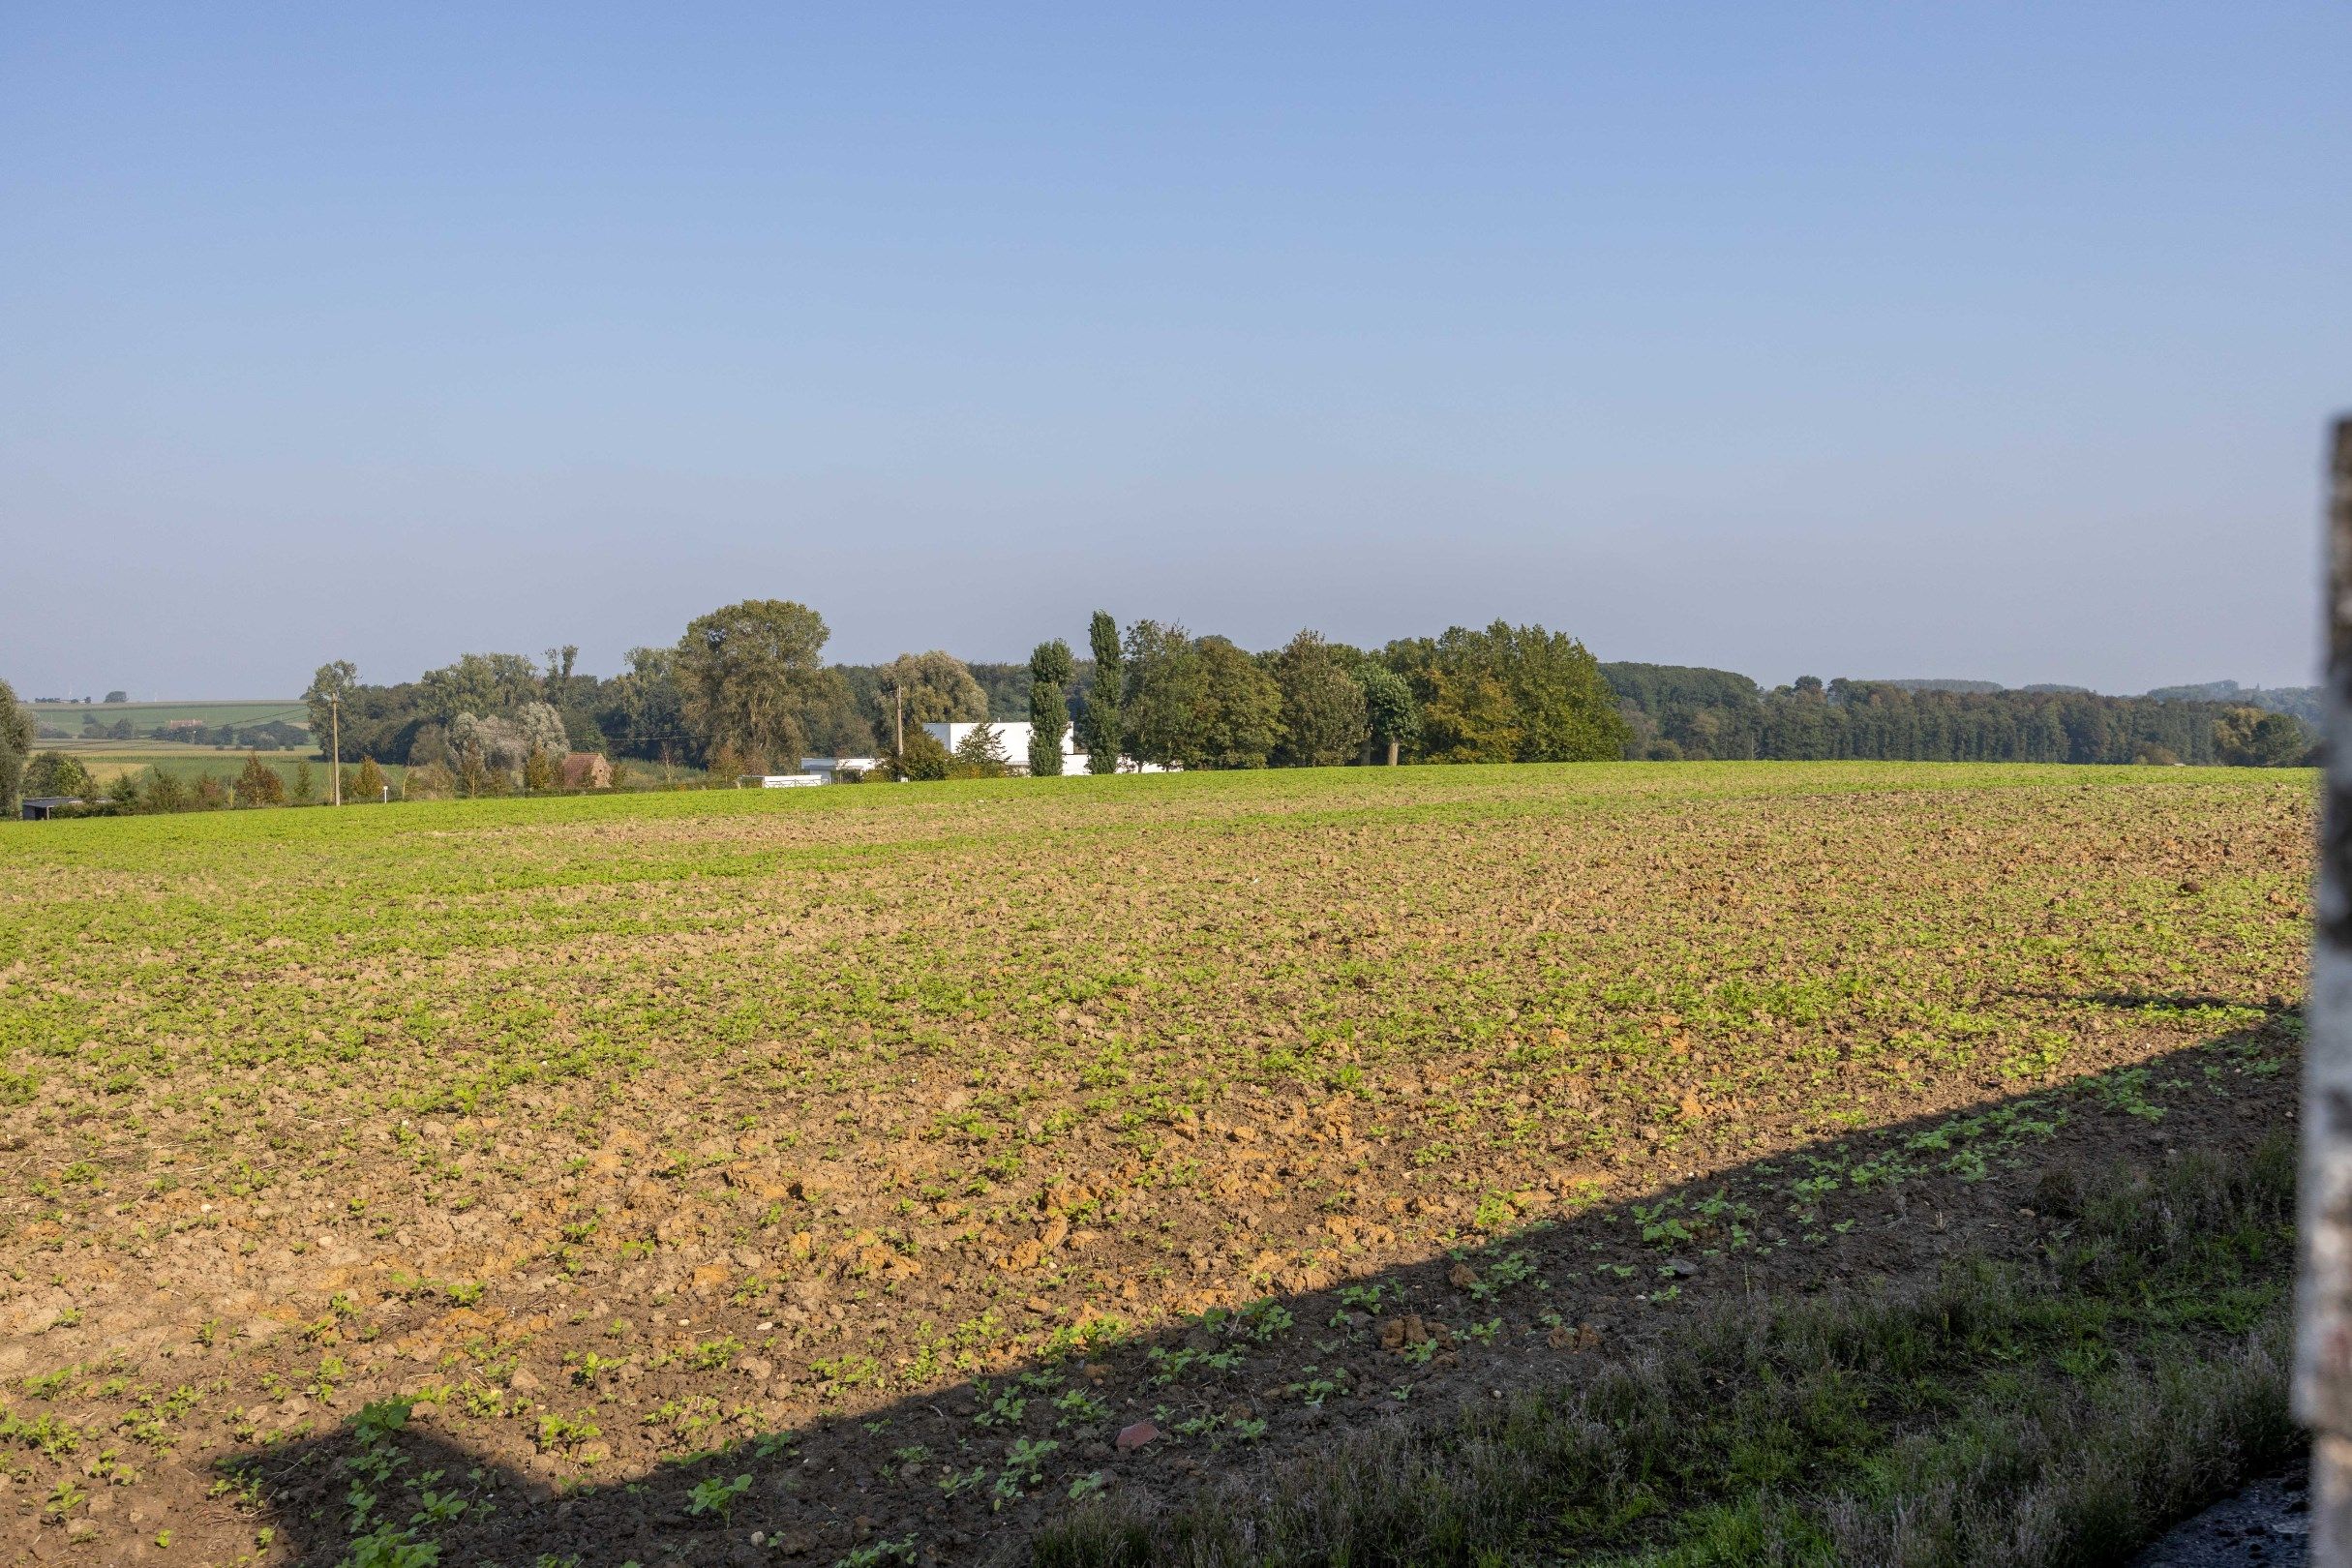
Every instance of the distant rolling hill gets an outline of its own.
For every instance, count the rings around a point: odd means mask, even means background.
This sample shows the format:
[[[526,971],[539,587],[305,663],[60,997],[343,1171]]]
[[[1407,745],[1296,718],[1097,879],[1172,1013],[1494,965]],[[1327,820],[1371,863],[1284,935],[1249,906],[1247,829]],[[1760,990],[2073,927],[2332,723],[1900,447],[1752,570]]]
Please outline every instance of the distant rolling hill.
[[[190,719],[209,727],[261,725],[275,720],[307,728],[308,712],[301,699],[216,700],[170,702],[90,703],[34,702],[21,704],[39,726],[75,738],[82,734],[86,720],[106,728],[125,719],[141,739],[158,726]]]
[[[2235,704],[2286,713],[2316,729],[2322,724],[2321,688],[2316,686],[2266,688],[2242,686],[2232,679],[2158,688],[2145,694],[2152,699],[2161,701],[2198,701]]]

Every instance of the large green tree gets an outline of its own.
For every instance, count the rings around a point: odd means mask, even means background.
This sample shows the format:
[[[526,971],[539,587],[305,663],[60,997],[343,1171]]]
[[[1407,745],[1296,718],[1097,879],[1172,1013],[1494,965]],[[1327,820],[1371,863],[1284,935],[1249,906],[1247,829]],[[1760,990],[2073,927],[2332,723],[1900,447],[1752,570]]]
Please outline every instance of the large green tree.
[[[1534,625],[1513,627],[1499,619],[1481,631],[1455,626],[1436,639],[1417,639],[1390,645],[1386,661],[1404,678],[1421,711],[1423,732],[1418,752],[1425,760],[1442,762],[1547,762],[1609,760],[1621,756],[1631,732],[1597,663],[1576,639]]]
[[[760,763],[780,758],[796,763],[804,750],[803,717],[813,698],[823,695],[822,650],[829,633],[817,612],[791,600],[743,600],[692,620],[678,646],[675,668],[688,728],[708,750],[728,744],[740,756]]]
[[[20,812],[22,795],[21,787],[28,755],[34,742],[36,727],[30,713],[22,707],[12,686],[0,679],[0,816],[14,818]]]
[[[1269,669],[1280,699],[1280,739],[1272,760],[1283,767],[1339,767],[1356,759],[1370,735],[1366,690],[1352,672],[1355,661],[1312,630],[1302,630],[1269,661]]]
[[[66,797],[93,799],[100,794],[94,777],[77,758],[62,751],[48,750],[34,757],[24,770],[21,786],[22,794],[28,798]]]
[[[1098,611],[1091,618],[1088,639],[1095,671],[1083,718],[1082,736],[1088,752],[1090,773],[1108,774],[1117,770],[1126,731],[1122,709],[1125,676],[1122,642],[1116,621],[1106,611]]]
[[[2212,726],[2216,756],[2224,766],[2256,767],[2287,766],[2300,762],[2310,749],[2310,739],[2296,719],[2282,712],[2266,712],[2246,706],[2226,710]]]
[[[1577,639],[1531,624],[1513,627],[1498,619],[1482,635],[1493,651],[1497,676],[1509,689],[1522,725],[1517,760],[1526,763],[1616,760],[1631,733],[1617,710],[1615,695],[1592,656]]]
[[[594,677],[577,673],[578,646],[569,644],[546,649],[543,681],[545,702],[558,711],[565,731],[568,749],[608,753],[613,746],[596,714],[598,681]]]
[[[626,651],[628,670],[604,684],[596,699],[595,723],[618,750],[630,755],[656,759],[673,750],[681,754],[688,748],[683,699],[676,678],[677,648],[638,647]]]
[[[559,711],[578,705],[585,694],[583,687],[593,689],[594,679],[576,673],[579,647],[567,644],[546,649],[542,680],[545,700]]]
[[[1183,760],[1189,768],[1253,769],[1264,768],[1282,738],[1282,692],[1262,663],[1221,636],[1207,636],[1196,641],[1194,648],[1202,710],[1196,751]]]
[[[1438,763],[1507,763],[1519,759],[1523,727],[1508,687],[1487,669],[1466,661],[1445,661],[1423,670],[1413,684],[1423,721],[1420,754],[1424,760]]]
[[[1073,660],[1069,645],[1058,639],[1037,645],[1030,658],[1030,735],[1028,762],[1031,776],[1057,776],[1063,771],[1063,739],[1069,729],[1069,714],[1066,691],[1073,674]]]
[[[1411,688],[1398,674],[1383,665],[1367,658],[1356,667],[1355,676],[1363,689],[1370,739],[1383,751],[1385,762],[1394,767],[1402,753],[1418,746],[1422,737],[1422,716]]]
[[[879,715],[886,734],[896,718],[896,701],[903,696],[905,724],[909,726],[937,722],[976,722],[989,717],[987,696],[963,661],[947,652],[937,649],[921,653],[904,653],[878,668],[884,711]]]
[[[1122,747],[1137,761],[1161,766],[1185,766],[1199,755],[1206,738],[1203,729],[1207,707],[1203,668],[1191,637],[1183,626],[1146,618],[1128,627],[1121,655],[1125,683],[1118,706],[1123,730],[1113,753]],[[1106,678],[1099,673],[1095,690],[1102,691]]]
[[[1516,760],[1522,729],[1509,691],[1496,673],[1493,651],[1480,635],[1456,626],[1437,639],[1418,638],[1390,644],[1385,661],[1405,682],[1421,721],[1419,736],[1409,754],[1419,761],[1437,763],[1498,763]]]
[[[464,653],[453,664],[426,672],[418,681],[417,706],[427,718],[445,723],[463,711],[483,715],[510,713],[526,703],[545,701],[548,692],[540,668],[528,656],[509,653]]]
[[[867,755],[875,748],[875,729],[866,710],[860,708],[847,678],[838,668],[829,666],[819,672],[801,714],[803,740],[813,754],[835,757]]]
[[[1130,626],[1125,645],[1126,689],[1122,704],[1127,752],[1142,762],[1191,769],[1242,769],[1263,767],[1281,737],[1281,692],[1260,663],[1223,637],[1191,638],[1182,626],[1146,619]]]
[[[304,695],[308,710],[311,736],[316,747],[323,754],[330,742],[330,735],[336,724],[335,708],[340,701],[347,701],[359,684],[357,668],[350,660],[337,660],[317,667],[311,684]]]

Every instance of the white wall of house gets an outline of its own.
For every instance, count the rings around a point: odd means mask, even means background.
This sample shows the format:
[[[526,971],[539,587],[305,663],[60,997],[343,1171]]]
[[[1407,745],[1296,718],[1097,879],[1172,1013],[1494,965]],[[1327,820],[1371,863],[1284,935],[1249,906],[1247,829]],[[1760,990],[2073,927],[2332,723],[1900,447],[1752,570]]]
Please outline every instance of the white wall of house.
[[[830,784],[842,770],[854,770],[870,775],[879,774],[885,766],[881,759],[870,757],[802,757],[799,762],[803,775],[814,775]],[[1027,721],[1004,721],[993,724],[1005,760],[1013,771],[1026,774],[1028,768],[1028,748],[1033,727]],[[929,722],[920,727],[951,752],[980,725],[976,722]],[[1075,748],[1073,728],[1063,736],[1064,774],[1072,775],[1087,771],[1088,754]],[[1119,772],[1160,772],[1165,770],[1158,765],[1138,763],[1122,756]]]
[[[877,772],[882,765],[875,757],[804,757],[800,759],[800,771],[820,775],[826,783],[837,782],[836,775],[844,770],[867,774]]]
[[[1017,769],[1026,769],[1033,726],[1029,721],[997,721],[992,726],[1007,761]],[[976,722],[928,722],[922,728],[952,753],[981,724]],[[1066,731],[1062,739],[1062,753],[1066,759],[1080,755],[1074,748],[1074,731]]]
[[[1028,748],[1033,726],[1025,721],[1004,721],[993,724],[1006,759],[1015,771],[1027,772]],[[929,722],[922,727],[951,752],[980,725],[964,722]],[[1065,776],[1086,771],[1088,755],[1074,746],[1075,726],[1062,736]],[[1156,773],[1169,770],[1157,764],[1140,763],[1122,755],[1117,771]]]

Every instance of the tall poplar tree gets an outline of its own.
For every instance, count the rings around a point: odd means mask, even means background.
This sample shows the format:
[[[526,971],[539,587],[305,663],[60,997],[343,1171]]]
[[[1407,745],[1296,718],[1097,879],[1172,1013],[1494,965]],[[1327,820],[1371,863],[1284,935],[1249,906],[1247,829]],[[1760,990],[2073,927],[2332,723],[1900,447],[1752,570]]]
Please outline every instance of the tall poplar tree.
[[[1091,618],[1089,639],[1096,674],[1088,699],[1084,735],[1088,747],[1090,772],[1101,774],[1116,772],[1122,746],[1121,698],[1124,674],[1120,637],[1116,620],[1105,611],[1096,611]]]
[[[1028,760],[1031,776],[1058,776],[1063,770],[1063,739],[1070,726],[1066,691],[1073,673],[1072,653],[1066,643],[1058,639],[1038,645],[1029,660],[1031,735]]]

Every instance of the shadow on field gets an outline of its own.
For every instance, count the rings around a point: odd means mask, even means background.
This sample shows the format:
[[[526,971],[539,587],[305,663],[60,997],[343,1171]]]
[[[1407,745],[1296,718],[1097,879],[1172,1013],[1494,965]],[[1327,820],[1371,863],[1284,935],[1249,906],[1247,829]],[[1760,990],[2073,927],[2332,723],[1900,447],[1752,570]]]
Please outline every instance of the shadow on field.
[[[2079,993],[2023,989],[2012,994],[2031,1000],[2063,1003],[2070,1002],[2122,1010],[2160,1012],[2191,1012],[2218,1010],[2260,1010],[2267,1023],[2301,1014],[2301,1005],[2277,995],[2258,1001],[2199,993],[2114,992]]]
[[[2292,1115],[2294,1010],[2278,1007],[2267,1022],[2150,1060],[2126,1096],[2098,1078],[1887,1125],[1724,1169],[1491,1239],[1481,1247],[1278,1298],[1247,1311],[891,1401],[851,1405],[802,1428],[591,1484],[558,1440],[552,1461],[528,1474],[469,1452],[449,1414],[423,1405],[402,1430],[376,1432],[351,1409],[334,1432],[269,1446],[230,1462],[239,1483],[257,1492],[280,1542],[305,1563],[545,1565],[952,1562],[1020,1561],[1028,1539],[1079,1488],[1145,1508],[1180,1500],[1206,1479],[1250,1474],[1375,1424],[1429,1420],[1522,1387],[1585,1379],[1607,1363],[1670,1349],[1700,1305],[1753,1296],[1793,1297],[1928,1273],[1962,1252],[2028,1258],[2066,1225],[2051,1193],[2093,1165],[2159,1165],[2182,1150],[2245,1151]],[[555,1411],[621,1428],[638,1414],[574,1388],[540,1392],[524,1424]],[[674,1390],[651,1374],[634,1388],[646,1404]],[[402,1543],[438,1543],[438,1557],[397,1555]],[[426,1493],[467,1507],[437,1522]],[[387,1526],[396,1531],[371,1553],[356,1538]],[[742,1369],[674,1385],[709,1390]],[[374,1495],[363,1528],[352,1527],[357,1495]],[[2197,1006],[2199,999],[2147,998],[2148,1005]]]

